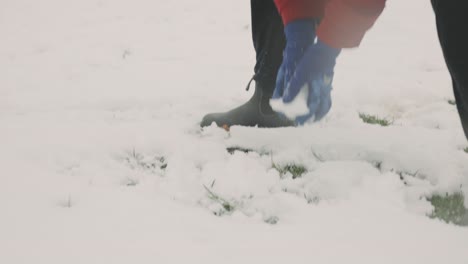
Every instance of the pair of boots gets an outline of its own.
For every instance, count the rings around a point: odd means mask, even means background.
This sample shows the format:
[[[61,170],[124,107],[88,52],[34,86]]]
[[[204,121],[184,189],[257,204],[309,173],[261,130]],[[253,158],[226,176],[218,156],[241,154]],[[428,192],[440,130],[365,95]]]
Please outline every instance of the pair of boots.
[[[258,82],[255,83],[255,91],[251,99],[244,104],[227,112],[221,113],[215,113],[207,114],[203,119],[200,125],[203,127],[209,126],[213,123],[215,123],[220,127],[222,127],[227,130],[232,126],[237,125],[241,126],[270,128],[294,126],[294,122],[275,112],[270,106],[269,101],[273,93],[274,85]]]

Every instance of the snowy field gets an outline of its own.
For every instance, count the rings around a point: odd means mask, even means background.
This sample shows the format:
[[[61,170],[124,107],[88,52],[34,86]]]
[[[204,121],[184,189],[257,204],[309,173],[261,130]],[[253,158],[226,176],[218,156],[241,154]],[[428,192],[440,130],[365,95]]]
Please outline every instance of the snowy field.
[[[0,13],[0,264],[47,263],[204,263],[373,263],[437,263],[468,264],[468,228],[429,218],[434,208],[428,200],[432,196],[468,192],[468,155],[464,150],[468,145],[461,128],[455,107],[447,102],[453,98],[449,77],[438,44],[429,0],[388,0],[386,11],[358,50],[345,51],[339,59],[333,95],[334,108],[322,123],[300,128],[264,129],[233,127],[229,133],[215,127],[200,130],[198,123],[206,112],[226,110],[247,100],[253,91],[245,92],[244,86],[252,74],[254,58],[250,32],[249,1],[61,0],[2,0]],[[378,116],[391,122],[387,127],[364,123],[359,113]],[[299,175],[284,171],[288,167],[303,172]]]

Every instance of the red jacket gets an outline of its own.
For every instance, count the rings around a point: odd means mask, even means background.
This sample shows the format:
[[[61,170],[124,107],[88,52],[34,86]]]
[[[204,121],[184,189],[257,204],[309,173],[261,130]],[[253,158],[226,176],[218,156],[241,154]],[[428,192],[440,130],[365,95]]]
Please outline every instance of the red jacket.
[[[384,9],[386,0],[275,0],[276,5],[285,25],[290,22],[298,19],[313,18],[323,18],[317,30],[317,34],[320,40],[335,48],[349,48],[358,46],[363,38],[367,30],[371,28],[375,21]]]

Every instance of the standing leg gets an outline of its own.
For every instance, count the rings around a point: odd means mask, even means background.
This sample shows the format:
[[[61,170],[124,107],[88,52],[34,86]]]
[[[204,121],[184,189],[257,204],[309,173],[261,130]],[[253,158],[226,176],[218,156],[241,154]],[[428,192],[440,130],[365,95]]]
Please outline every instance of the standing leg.
[[[269,101],[275,88],[276,78],[277,73],[282,61],[282,55],[285,44],[285,39],[283,25],[281,18],[277,10],[273,0],[251,0],[252,24],[252,30],[253,42],[256,53],[256,64],[254,70],[255,74],[253,78],[256,82],[254,94],[250,100],[244,104],[230,111],[223,113],[215,113],[206,115],[201,122],[202,127],[211,125],[214,122],[218,125],[226,128],[234,125],[247,126],[270,127],[281,127],[294,125],[294,123],[286,119],[272,110]]]
[[[273,92],[277,73],[282,61],[282,55],[286,42],[284,34],[283,24],[280,16],[277,10],[273,0],[251,0],[252,32],[253,42],[256,53],[255,80],[265,84],[265,89],[270,90]]]
[[[462,124],[465,134],[468,140],[468,2],[457,0],[432,0],[432,4],[436,15],[436,21],[439,38],[447,65],[452,78],[455,97]]]

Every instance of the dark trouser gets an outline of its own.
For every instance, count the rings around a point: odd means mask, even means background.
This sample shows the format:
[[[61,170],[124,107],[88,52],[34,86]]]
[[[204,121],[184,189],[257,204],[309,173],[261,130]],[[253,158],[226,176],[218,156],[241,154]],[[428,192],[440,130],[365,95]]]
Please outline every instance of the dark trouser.
[[[436,17],[436,21],[439,38],[447,65],[452,78],[455,97],[462,124],[465,134],[468,140],[468,3],[464,0],[431,0]]]
[[[251,0],[252,32],[254,46],[256,53],[255,75],[254,79],[262,84],[264,91],[271,96],[275,87],[275,83],[278,70],[282,62],[282,55],[285,44],[284,30],[282,21],[273,0]]]

